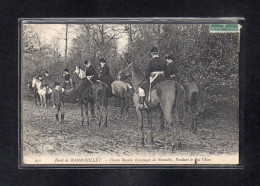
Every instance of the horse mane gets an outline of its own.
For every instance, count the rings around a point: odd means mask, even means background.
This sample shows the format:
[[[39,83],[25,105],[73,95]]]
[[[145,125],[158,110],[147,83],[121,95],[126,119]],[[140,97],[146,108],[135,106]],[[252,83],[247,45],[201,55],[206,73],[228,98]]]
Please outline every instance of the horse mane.
[[[135,71],[137,74],[138,75],[141,77],[144,77],[144,74],[140,68],[133,63],[133,67]]]

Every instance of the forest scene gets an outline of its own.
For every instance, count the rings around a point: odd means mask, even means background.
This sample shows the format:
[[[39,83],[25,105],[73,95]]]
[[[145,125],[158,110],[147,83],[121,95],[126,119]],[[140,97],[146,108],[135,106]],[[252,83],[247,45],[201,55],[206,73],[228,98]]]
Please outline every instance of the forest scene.
[[[183,149],[176,153],[183,154],[211,154],[218,155],[238,153],[239,137],[239,121],[238,117],[239,101],[239,56],[240,46],[239,33],[209,33],[209,24],[44,24],[22,24],[21,45],[22,55],[21,59],[22,77],[21,83],[22,105],[22,121],[23,155],[40,155],[49,154],[53,155],[66,154],[98,154],[103,153],[117,155],[121,154],[130,156],[141,153],[160,154],[170,154],[170,132],[166,129],[163,133],[159,127],[158,113],[153,113],[155,137],[155,144],[142,149],[139,143],[140,134],[137,122],[137,116],[132,101],[132,91],[129,96],[130,107],[128,118],[121,117],[116,98],[109,99],[108,127],[98,129],[94,122],[88,126],[81,126],[79,119],[80,110],[77,104],[67,104],[65,112],[65,125],[55,125],[51,107],[39,107],[34,104],[32,92],[28,89],[28,83],[35,77],[47,71],[56,82],[62,83],[64,68],[72,74],[77,65],[84,70],[84,63],[86,59],[90,60],[96,69],[99,65],[99,59],[104,57],[110,70],[110,74],[114,80],[118,72],[127,67],[128,63],[133,63],[140,68],[143,73],[146,71],[148,63],[151,59],[150,51],[153,46],[158,47],[160,57],[164,58],[165,54],[172,54],[175,63],[178,68],[179,83],[195,83],[199,88],[199,103],[197,108],[198,118],[198,134],[191,134],[189,130],[191,119],[188,112],[185,113],[185,123],[182,127]]]

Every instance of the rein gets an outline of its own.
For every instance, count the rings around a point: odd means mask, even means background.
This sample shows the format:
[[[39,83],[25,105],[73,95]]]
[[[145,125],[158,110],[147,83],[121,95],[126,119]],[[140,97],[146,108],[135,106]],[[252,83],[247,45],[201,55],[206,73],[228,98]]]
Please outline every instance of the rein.
[[[143,82],[143,81],[147,80],[143,77],[138,84],[133,84],[133,86],[135,86],[139,87]],[[121,72],[119,76],[124,73],[128,70],[129,70],[129,67],[134,64],[132,63],[130,63],[125,69],[125,70]],[[130,77],[132,75],[127,75],[129,76],[125,76],[124,78]],[[138,89],[137,88],[137,90],[138,90]]]

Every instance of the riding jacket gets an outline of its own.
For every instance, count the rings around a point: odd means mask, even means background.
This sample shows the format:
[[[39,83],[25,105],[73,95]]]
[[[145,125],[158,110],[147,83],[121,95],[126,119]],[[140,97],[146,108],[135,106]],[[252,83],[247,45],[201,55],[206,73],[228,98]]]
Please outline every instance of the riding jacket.
[[[102,67],[100,67],[100,74],[99,79],[103,82],[107,84],[109,87],[110,85],[112,80],[110,75],[109,72],[109,68],[106,64]]]
[[[89,76],[90,77],[89,81],[92,83],[96,83],[96,82],[98,78],[98,76],[96,72],[94,67],[91,65],[86,69],[86,73],[85,71],[87,78]]]
[[[148,66],[145,76],[146,74],[146,78],[150,78],[148,77],[150,76],[152,72],[162,71],[162,72],[166,73],[167,68],[167,64],[165,60],[159,57],[157,57],[153,58],[148,64]]]
[[[149,61],[147,70],[146,71],[145,76],[148,81],[143,81],[140,86],[145,92],[148,91],[149,87],[153,88],[156,84],[165,80],[165,74],[167,69],[167,65],[165,60],[159,57],[156,57]]]
[[[168,62],[166,71],[165,75],[166,79],[178,81],[178,70],[177,66],[173,61],[172,63],[169,63]]]

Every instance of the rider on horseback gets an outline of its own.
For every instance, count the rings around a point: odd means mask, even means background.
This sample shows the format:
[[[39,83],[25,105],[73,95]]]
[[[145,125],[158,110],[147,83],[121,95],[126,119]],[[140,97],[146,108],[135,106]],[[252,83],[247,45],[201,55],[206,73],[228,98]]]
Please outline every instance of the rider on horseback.
[[[70,76],[70,72],[69,74],[68,69],[65,69],[63,75],[64,79],[65,79],[62,85],[62,88],[67,89],[65,90],[70,89],[73,87],[72,80]]]
[[[165,58],[167,63],[167,68],[165,76],[166,76],[166,79],[173,80],[178,82],[179,80],[178,73],[178,69],[174,61],[173,55],[169,54],[168,54],[164,56],[166,57]]]
[[[104,83],[108,86],[109,90],[109,93],[113,92],[111,91],[111,87],[112,79],[109,72],[109,68],[106,63],[106,60],[103,58],[102,58],[98,61],[100,61],[99,78],[100,79],[96,81],[100,81]]]
[[[39,74],[38,79],[41,83],[40,89],[41,87],[41,89],[47,86],[45,82],[44,84],[44,81],[41,74],[40,76]]]
[[[86,68],[86,72],[85,72],[88,82],[92,84],[95,83],[96,83],[96,82],[98,78],[98,76],[96,72],[94,67],[92,66],[91,61],[87,60],[85,60],[84,63]]]
[[[152,86],[156,84],[165,80],[165,76],[167,69],[167,65],[165,60],[159,57],[159,51],[157,47],[153,47],[151,50],[151,54],[153,59],[150,61],[149,61],[147,70],[145,74],[146,79],[148,79],[148,83],[144,81],[139,88],[139,108],[143,109],[145,108],[144,104],[145,96],[145,91],[146,93],[149,85],[149,91],[150,93]]]

